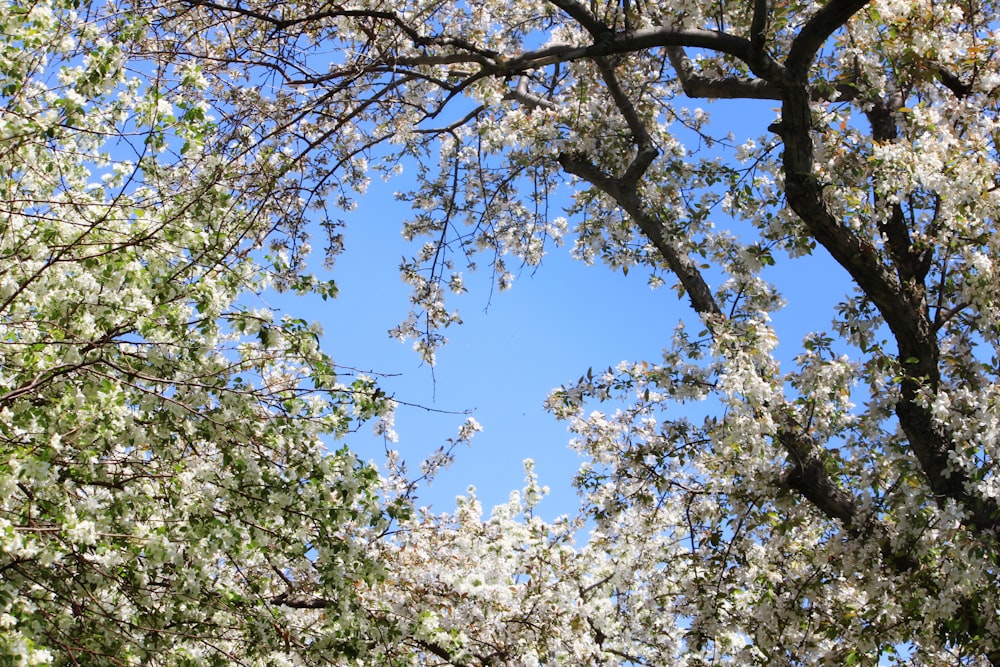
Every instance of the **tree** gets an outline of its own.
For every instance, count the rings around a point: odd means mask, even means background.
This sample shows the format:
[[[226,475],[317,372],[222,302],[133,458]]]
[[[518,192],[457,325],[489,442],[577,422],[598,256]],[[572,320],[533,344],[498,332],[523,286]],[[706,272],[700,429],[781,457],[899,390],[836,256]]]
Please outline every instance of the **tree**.
[[[142,20],[102,8],[43,1],[6,3],[0,11],[0,99],[0,190],[0,328],[0,663],[7,665],[285,664],[352,652],[364,618],[354,590],[380,573],[365,544],[387,526],[389,509],[376,497],[377,472],[345,449],[328,453],[329,438],[386,409],[372,382],[360,377],[346,387],[310,325],[247,304],[270,283],[281,279],[302,290],[324,287],[283,263],[281,247],[262,244],[290,239],[274,226],[275,211],[290,205],[278,174],[254,181],[267,195],[255,198],[233,176],[240,168],[202,150],[216,132],[201,95],[206,83],[195,64],[142,61],[129,52],[146,34]],[[336,600],[336,615],[315,608],[324,599]]]
[[[279,201],[271,219],[290,241],[289,268],[298,269],[306,204],[351,206],[372,172],[392,173],[403,160],[419,166],[406,235],[429,240],[402,272],[413,288],[413,311],[395,333],[411,338],[429,361],[458,315],[447,308],[445,292],[463,287],[452,271],[484,252],[501,288],[511,281],[510,259],[532,265],[570,229],[576,255],[672,284],[696,316],[680,323],[660,360],[641,360],[584,377],[551,395],[549,409],[571,423],[577,447],[590,458],[576,477],[592,537],[579,547],[569,537],[584,523],[546,525],[531,517],[532,500],[515,500],[484,523],[472,498],[452,517],[403,518],[396,537],[372,545],[391,574],[358,589],[377,631],[364,641],[369,661],[393,664],[706,664],[874,664],[890,658],[915,664],[999,664],[997,454],[998,334],[996,112],[998,7],[987,0],[843,0],[586,4],[571,0],[468,4],[438,0],[392,5],[367,0],[328,4],[191,0],[168,4],[137,0],[109,8],[142,18],[143,37],[128,42],[137,61],[197,69],[205,84],[198,97],[220,117],[200,149],[226,166],[225,186],[255,202]],[[779,291],[766,281],[768,267],[815,252],[829,254],[854,288],[833,314],[832,328],[806,337],[792,369],[780,368],[769,314],[783,305]],[[757,138],[737,146],[714,133],[701,99],[774,100],[781,113]],[[700,422],[666,415],[668,404],[688,405],[711,397],[719,411]],[[563,218],[555,213],[557,187],[570,177],[572,198]],[[340,248],[333,214],[323,218],[332,257]],[[603,401],[620,408],[612,414],[587,411]],[[541,492],[530,479],[525,496]]]
[[[585,4],[572,0],[476,4],[419,1],[400,7],[365,2],[312,5],[193,0],[147,10],[156,32],[175,52],[202,61],[216,102],[276,152],[286,151],[317,194],[363,185],[366,174],[412,157],[420,167],[406,234],[430,239],[403,271],[414,290],[414,314],[399,328],[431,360],[445,327],[458,319],[443,300],[454,264],[486,251],[501,288],[510,281],[509,255],[533,265],[568,224],[550,213],[549,199],[559,182],[571,176],[574,251],[581,259],[649,273],[653,282],[672,280],[700,321],[678,328],[661,361],[635,363],[585,378],[551,396],[550,408],[577,432],[577,446],[591,458],[577,478],[596,532],[584,551],[611,570],[578,591],[604,605],[564,627],[598,646],[584,661],[665,664],[734,660],[772,664],[872,662],[901,650],[900,661],[1000,664],[997,594],[997,387],[996,164],[997,8],[992,2],[785,1]],[[828,253],[855,287],[833,315],[832,330],[807,337],[792,369],[779,369],[768,314],[781,306],[780,293],[761,276],[767,266],[814,252]],[[532,642],[511,640],[503,653],[471,616],[445,622],[469,583],[409,591],[455,639],[425,645],[425,655],[462,664],[529,661],[511,652]],[[759,139],[735,147],[712,135],[705,111],[685,105],[712,98],[775,100],[781,112]],[[720,401],[720,412],[700,423],[663,417],[664,405],[709,397]],[[511,606],[508,631],[536,629],[547,605]],[[584,405],[618,398],[629,404],[613,415],[586,414]],[[509,584],[524,593],[535,582],[524,563]],[[551,647],[537,659],[550,663],[576,654]],[[248,93],[243,83],[264,75],[269,83]],[[483,529],[460,521],[471,545]],[[562,581],[575,574],[556,567],[546,576]],[[718,152],[698,152],[686,136]]]

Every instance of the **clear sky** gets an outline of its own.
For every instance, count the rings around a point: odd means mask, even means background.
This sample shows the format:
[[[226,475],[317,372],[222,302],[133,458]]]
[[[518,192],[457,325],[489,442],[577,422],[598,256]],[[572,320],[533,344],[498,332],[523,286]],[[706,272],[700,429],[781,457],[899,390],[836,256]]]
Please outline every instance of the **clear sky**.
[[[379,381],[385,390],[399,400],[445,411],[470,411],[484,428],[469,447],[456,450],[456,463],[419,496],[436,511],[451,511],[455,498],[473,484],[487,511],[522,485],[524,458],[534,458],[539,479],[553,491],[539,509],[546,519],[574,511],[578,503],[569,483],[580,462],[568,445],[567,427],[543,411],[542,404],[551,389],[582,376],[590,366],[597,372],[624,360],[657,362],[679,319],[690,317],[690,308],[669,286],[652,291],[639,270],[626,277],[602,265],[588,266],[571,258],[568,247],[553,248],[537,270],[525,269],[508,292],[490,294],[488,273],[466,277],[470,292],[449,301],[460,310],[465,324],[445,331],[450,341],[440,352],[433,372],[408,345],[389,338],[387,331],[406,317],[409,291],[399,278],[399,259],[414,252],[400,234],[402,221],[410,215],[406,205],[393,201],[393,191],[405,188],[405,181],[375,182],[346,222],[345,249],[332,274],[339,284],[340,296],[334,301],[282,297],[271,302],[286,312],[322,323],[325,333],[323,345],[339,364],[387,375]],[[790,304],[775,317],[785,359],[797,353],[802,334],[829,327],[833,304],[846,293],[835,266],[820,255],[787,263],[780,261],[770,275]],[[456,431],[464,416],[434,413],[403,405],[396,414],[397,448],[413,469]],[[711,105],[717,127],[726,122],[739,139],[762,134],[774,113],[758,105],[750,110],[732,105]],[[349,437],[348,444],[364,457],[380,460],[384,447],[366,431]]]
[[[533,274],[527,268],[508,292],[489,294],[488,273],[469,280],[471,291],[450,301],[461,310],[464,325],[446,330],[449,342],[440,352],[433,372],[408,345],[389,338],[386,331],[406,316],[409,289],[399,280],[398,263],[408,249],[399,232],[400,222],[407,213],[405,206],[387,206],[381,182],[361,205],[346,231],[347,250],[333,270],[341,291],[335,302],[310,301],[305,316],[323,323],[325,347],[340,364],[399,376],[382,378],[383,387],[401,401],[452,411],[471,410],[484,429],[469,447],[459,447],[455,464],[421,498],[438,510],[452,509],[454,497],[473,484],[487,508],[506,500],[510,490],[521,488],[524,458],[532,458],[543,483],[566,490],[579,461],[568,445],[566,427],[541,409],[548,392],[562,383],[575,380],[591,366],[599,370],[623,360],[657,359],[681,312],[675,294],[667,288],[652,291],[638,273],[627,278],[602,266],[587,266],[570,258],[568,248],[555,248]],[[455,433],[464,416],[432,413],[404,405],[399,408],[396,422],[399,450],[413,465]],[[577,504],[571,494],[556,494],[541,507],[548,515],[572,511]],[[357,449],[381,446],[361,436],[348,441]]]

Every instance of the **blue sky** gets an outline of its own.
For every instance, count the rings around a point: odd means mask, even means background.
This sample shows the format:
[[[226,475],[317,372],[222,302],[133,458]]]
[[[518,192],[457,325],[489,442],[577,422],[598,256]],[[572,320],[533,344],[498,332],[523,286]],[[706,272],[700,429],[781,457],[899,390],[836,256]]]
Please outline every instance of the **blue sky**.
[[[408,345],[389,338],[387,331],[406,317],[409,291],[399,278],[399,260],[414,253],[399,231],[410,210],[391,196],[406,183],[375,181],[355,212],[347,217],[345,248],[332,273],[341,291],[336,301],[281,296],[271,302],[285,312],[319,322],[325,330],[323,345],[338,364],[384,375],[379,384],[398,400],[444,411],[470,411],[484,428],[469,447],[459,447],[454,465],[420,494],[420,501],[438,511],[451,511],[455,498],[473,484],[486,509],[505,501],[523,482],[523,459],[534,458],[539,479],[553,491],[538,510],[547,518],[575,511],[578,502],[569,484],[580,462],[569,446],[567,429],[541,408],[549,390],[572,381],[593,367],[595,372],[624,361],[658,360],[679,319],[690,318],[690,308],[669,286],[652,291],[640,271],[625,276],[602,265],[588,266],[571,258],[568,247],[552,248],[538,269],[525,269],[508,292],[491,294],[488,274],[466,277],[470,292],[450,300],[460,310],[465,324],[446,330],[449,340],[432,371]],[[778,264],[769,274],[790,304],[774,318],[783,344],[778,353],[786,360],[799,351],[802,334],[829,327],[833,304],[847,292],[836,267],[818,252],[816,256]],[[455,433],[465,417],[402,405],[396,416],[397,448],[412,468]],[[718,113],[715,127],[730,127],[738,137],[760,135],[774,114],[769,110],[732,103],[708,108]],[[350,436],[347,443],[365,458],[380,460],[383,444],[366,431]]]
[[[334,270],[341,294],[334,302],[311,302],[303,315],[324,326],[324,345],[339,364],[395,375],[380,380],[385,389],[399,400],[447,411],[471,410],[484,429],[468,448],[459,448],[455,464],[421,497],[437,510],[451,510],[455,497],[473,483],[487,508],[506,500],[511,490],[521,488],[524,458],[533,458],[541,481],[558,491],[541,507],[547,516],[574,510],[577,502],[569,492],[569,481],[579,462],[568,446],[566,427],[544,412],[541,406],[550,390],[579,376],[592,366],[599,370],[627,359],[657,359],[682,309],[671,289],[651,290],[639,274],[627,278],[602,266],[587,266],[570,258],[568,248],[555,248],[536,271],[525,270],[509,292],[490,294],[487,274],[471,280],[470,292],[452,300],[462,313],[464,325],[446,330],[450,341],[439,353],[435,369],[423,364],[410,346],[389,338],[386,331],[406,316],[409,292],[399,279],[398,259],[409,250],[399,234],[400,222],[407,213],[405,206],[388,206],[380,183],[361,204],[346,230],[346,250]],[[397,415],[398,450],[414,464],[455,433],[464,416],[432,413],[402,405]],[[359,435],[349,442],[360,451],[381,446]]]

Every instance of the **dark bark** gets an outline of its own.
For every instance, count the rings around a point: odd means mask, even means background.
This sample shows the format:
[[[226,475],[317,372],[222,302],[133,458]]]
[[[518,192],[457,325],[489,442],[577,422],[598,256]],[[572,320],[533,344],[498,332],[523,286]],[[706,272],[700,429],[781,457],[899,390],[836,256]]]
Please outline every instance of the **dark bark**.
[[[581,58],[593,59],[601,69],[613,99],[628,124],[636,145],[636,158],[621,177],[605,173],[584,154],[563,154],[558,159],[563,168],[607,193],[626,211],[658,250],[690,296],[693,308],[702,315],[721,313],[699,269],[673,244],[668,227],[644,206],[636,185],[656,155],[647,132],[602,56],[660,46],[666,49],[687,94],[709,96],[724,91],[726,96],[776,97],[782,101],[782,121],[773,128],[783,139],[786,200],[814,238],[841,265],[880,312],[896,340],[903,376],[896,414],[937,501],[956,500],[968,513],[968,524],[975,530],[993,532],[997,527],[997,504],[970,491],[972,479],[948,466],[954,445],[946,427],[935,422],[928,408],[921,406],[919,394],[923,386],[935,392],[940,382],[939,349],[925,297],[924,278],[929,257],[916,254],[900,206],[883,203],[889,209],[881,228],[888,241],[883,251],[834,216],[824,201],[823,187],[814,174],[812,101],[818,97],[807,77],[814,58],[822,44],[854,14],[868,4],[865,0],[832,0],[806,23],[782,64],[766,53],[766,1],[755,1],[750,41],[715,31],[654,29],[609,35],[601,31],[601,39],[588,47],[558,47],[523,55],[522,63]],[[847,506],[815,465],[817,454],[795,462],[788,481],[831,518],[854,521]],[[684,46],[707,48],[743,59],[760,79],[698,79],[683,51]],[[875,106],[871,114],[876,142],[895,137],[892,106]],[[802,452],[791,446],[797,436],[784,432],[778,436],[793,460]],[[817,491],[805,492],[807,480]]]
[[[731,47],[719,50],[742,58],[759,79],[699,78],[684,53],[683,46],[705,46],[705,42],[674,44],[672,35],[666,50],[686,94],[693,97],[773,98],[782,101],[782,120],[774,128],[784,141],[783,163],[787,201],[815,240],[827,250],[878,309],[896,341],[902,377],[896,415],[937,503],[953,501],[966,511],[965,525],[991,539],[997,534],[999,512],[995,500],[978,495],[969,476],[949,465],[955,442],[946,425],[936,422],[921,396],[922,389],[937,390],[941,380],[936,329],[930,317],[924,282],[932,258],[929,251],[916,252],[901,205],[876,194],[876,207],[885,212],[879,228],[886,242],[881,250],[834,215],[824,201],[823,185],[815,176],[814,162],[812,102],[838,94],[854,99],[858,91],[853,84],[838,84],[818,89],[810,85],[807,73],[820,46],[857,11],[868,3],[860,0],[832,1],[805,26],[782,64],[766,53],[766,0],[755,0],[750,42],[737,43],[713,36],[711,41]],[[840,487],[825,465],[830,454],[791,417],[792,406],[772,406],[772,410],[790,415],[778,427],[775,439],[788,454],[788,466],[779,483],[799,494],[825,516],[840,523],[850,537],[870,541],[878,546],[886,570],[907,578],[933,595],[939,584],[903,546],[891,539],[892,529],[862,510],[849,491]],[[654,158],[647,132],[604,64],[603,71],[613,99],[631,129],[637,152],[631,167],[619,178],[605,173],[585,154],[559,155],[561,167],[607,193],[626,211],[661,254],[689,295],[694,309],[701,315],[720,315],[719,307],[699,271],[671,240],[669,229],[644,207],[637,184]],[[869,113],[875,142],[896,139],[895,110],[902,102],[893,100],[874,105]],[[972,600],[953,619],[967,637],[976,638],[987,632]],[[941,75],[945,84],[959,93],[964,91],[952,76]],[[985,657],[994,665],[1000,665],[999,652],[986,652]],[[626,42],[604,38],[605,45]]]
[[[859,287],[878,309],[897,342],[898,358],[903,374],[900,399],[895,409],[900,424],[938,502],[954,499],[967,513],[967,524],[974,530],[991,533],[997,530],[998,509],[995,501],[972,492],[973,482],[966,473],[951,467],[950,460],[955,444],[945,425],[936,422],[929,409],[921,405],[920,392],[924,387],[935,393],[940,383],[939,349],[922,282],[917,280],[925,258],[914,256],[901,212],[890,211],[884,224],[891,258],[895,259],[896,272],[887,266],[874,246],[834,217],[823,200],[822,187],[813,172],[812,119],[808,84],[803,77],[790,83],[779,83],[783,93],[782,120],[779,130],[785,149],[783,154],[787,201],[812,235],[850,275]],[[888,119],[876,114],[875,131],[889,137],[896,130],[888,128]],[[830,5],[855,6],[865,3],[831,3]],[[807,53],[807,48],[793,48],[793,53]],[[797,63],[791,70],[801,69],[803,64]]]
[[[622,181],[605,174],[583,154],[561,154],[558,161],[567,172],[577,176],[599,188],[613,198],[632,218],[663,257],[666,264],[676,275],[687,293],[696,312],[707,315],[721,315],[721,311],[713,296],[710,288],[697,267],[674,243],[667,225],[654,214],[647,210],[636,191],[625,186]]]

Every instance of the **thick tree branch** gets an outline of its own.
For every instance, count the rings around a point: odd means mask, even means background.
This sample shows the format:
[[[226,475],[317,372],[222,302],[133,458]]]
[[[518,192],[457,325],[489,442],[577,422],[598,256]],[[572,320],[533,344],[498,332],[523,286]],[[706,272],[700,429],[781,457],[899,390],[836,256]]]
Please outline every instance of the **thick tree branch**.
[[[997,507],[995,502],[971,493],[972,485],[966,474],[953,469],[950,458],[954,445],[945,425],[936,423],[928,408],[922,405],[920,396],[924,388],[936,391],[940,379],[938,345],[921,286],[903,283],[878,260],[878,251],[868,242],[839,222],[827,209],[822,196],[822,187],[812,172],[811,125],[808,94],[804,87],[787,91],[784,104],[781,134],[785,141],[786,194],[789,204],[812,234],[848,272],[879,310],[897,341],[899,358],[904,374],[901,386],[901,398],[896,407],[897,415],[931,488],[942,502],[948,498],[956,500],[969,514],[969,524],[977,530],[994,531],[997,526]]]
[[[871,0],[831,0],[810,19],[793,41],[784,65],[794,77],[803,82],[806,80],[806,76],[818,51],[834,32],[840,28],[856,13],[868,4]]]
[[[523,75],[518,78],[516,86],[506,95],[506,99],[514,100],[531,109],[537,108],[541,108],[550,110],[556,107],[550,100],[530,92],[528,88],[528,77]]]
[[[427,651],[436,657],[442,660],[453,667],[470,667],[466,663],[456,662],[452,652],[435,643],[422,640],[415,640],[415,643],[422,649]]]
[[[750,45],[748,40],[719,31],[696,29],[682,29],[658,26],[629,32],[611,34],[590,45],[577,45],[557,44],[525,53],[504,63],[509,70],[523,71],[554,63],[631,53],[662,47],[683,46],[707,49],[730,55],[745,61],[749,53]]]
[[[703,315],[722,315],[721,311],[699,270],[691,260],[676,247],[664,222],[646,210],[635,190],[624,187],[622,182],[605,174],[583,154],[564,154],[559,155],[559,162],[567,172],[577,176],[592,184],[613,198],[632,218],[661,254],[672,272],[677,276],[688,295],[696,312]]]
[[[921,288],[926,272],[925,268],[931,260],[929,256],[917,254],[914,250],[908,226],[905,219],[902,206],[899,202],[890,202],[883,194],[876,191],[874,194],[876,209],[887,211],[879,223],[879,228],[886,240],[886,245],[896,269],[897,275],[902,284]],[[866,113],[872,129],[872,139],[876,142],[891,142],[898,137],[894,114],[897,108],[902,105],[901,95],[896,95],[891,104],[881,100],[874,102]]]
[[[612,98],[627,124],[636,144],[637,151],[635,157],[620,180],[623,189],[630,190],[635,190],[639,180],[648,169],[657,156],[658,152],[648,131],[631,101],[623,89],[613,68],[606,59],[600,58],[595,61],[604,79]]]
[[[548,0],[551,4],[559,8],[576,21],[594,37],[599,38],[611,34],[613,29],[596,18],[589,8],[584,5],[577,0]]]
[[[943,85],[949,89],[958,99],[963,99],[972,93],[973,86],[964,82],[958,77],[943,67],[938,67],[938,77]]]
[[[781,89],[771,81],[732,76],[708,77],[698,74],[690,60],[685,54],[683,47],[674,46],[664,48],[686,96],[695,99],[766,99],[780,101],[782,97]],[[852,84],[839,82],[835,84],[813,86],[811,96],[814,101],[852,100],[858,92]]]
[[[984,529],[994,527],[993,504],[970,496],[966,489],[968,480],[947,470],[951,444],[946,432],[935,426],[928,411],[916,406],[918,378],[937,380],[937,349],[921,290],[904,281],[916,276],[909,259],[909,237],[900,235],[901,218],[889,219],[890,247],[895,247],[897,256],[906,258],[898,278],[881,263],[877,248],[834,218],[824,202],[822,189],[813,172],[811,93],[804,78],[798,81],[788,76],[789,69],[770,60],[760,45],[745,54],[757,69],[776,78],[763,84],[783,93],[783,121],[779,129],[787,147],[784,156],[788,202],[816,238],[849,273],[879,308],[900,344],[900,358],[908,373],[903,385],[903,398],[897,412],[935,492],[960,501],[973,514],[972,524]],[[636,190],[638,181],[656,155],[652,150],[644,155],[649,136],[607,62],[595,57],[613,97],[637,143],[637,156],[622,178],[608,176],[582,154],[562,154],[558,160],[567,171],[584,179],[614,198],[655,245],[690,296],[694,309],[702,315],[721,312],[696,266],[671,242],[662,222],[646,211]],[[824,474],[820,458],[802,455],[788,482],[830,516],[851,524],[854,520],[852,505]],[[812,19],[812,37],[831,34],[837,27],[830,22],[839,15],[843,22],[863,4],[833,1]],[[680,76],[690,79],[691,66],[678,46],[667,50]],[[809,39],[798,41],[800,55],[808,52]],[[754,5],[758,11],[767,4],[762,2]]]
[[[826,470],[820,449],[811,439],[804,435],[800,426],[790,419],[781,428],[777,436],[779,442],[788,453],[791,466],[783,476],[782,482],[802,495],[826,516],[841,521],[847,529],[852,530],[859,526],[858,508],[854,500],[836,486]]]
[[[722,99],[764,99],[781,100],[780,90],[770,83],[761,79],[750,79],[738,77],[705,77],[696,73],[692,64],[680,46],[672,46],[665,49],[684,92],[689,98]]]
[[[816,239],[849,274],[879,310],[897,341],[899,360],[902,368],[901,397],[896,406],[897,416],[932,490],[940,503],[952,498],[967,511],[967,524],[977,531],[995,532],[1000,518],[997,503],[972,491],[974,485],[966,474],[952,466],[951,455],[955,445],[946,425],[936,422],[929,409],[921,403],[924,390],[936,391],[940,380],[939,350],[922,286],[911,282],[904,283],[883,264],[874,246],[844,225],[831,213],[824,202],[823,189],[814,172],[811,97],[806,78],[809,62],[819,43],[835,30],[834,18],[844,21],[865,3],[859,0],[843,1],[833,0],[810,21],[793,44],[787,68],[797,74],[794,81],[779,82],[783,90],[782,122],[776,130],[784,140],[785,150],[783,154],[787,202]],[[893,229],[899,249],[907,245]]]
[[[877,307],[896,338],[905,375],[897,414],[932,489],[942,501],[947,497],[958,501],[969,513],[971,526],[981,530],[995,531],[999,513],[996,503],[971,492],[971,480],[951,467],[950,455],[954,445],[945,427],[935,423],[929,411],[917,403],[923,385],[935,389],[939,380],[937,345],[922,291],[912,280],[918,275],[917,264],[910,264],[908,236],[904,237],[905,221],[894,215],[887,221],[890,251],[897,260],[898,276],[881,262],[879,250],[836,218],[825,205],[822,185],[813,171],[812,114],[811,104],[816,95],[808,83],[808,70],[821,45],[854,14],[865,6],[868,0],[832,0],[808,21],[794,41],[784,66],[764,54],[762,39],[766,2],[755,2],[753,41],[715,31],[656,28],[610,35],[589,46],[557,45],[526,54],[503,64],[505,69],[524,70],[550,63],[584,58],[594,60],[606,56],[664,46],[688,94],[710,95],[723,92],[751,97],[779,96],[782,100],[782,122],[775,129],[785,141],[784,162],[787,201],[815,238],[842,265]],[[672,245],[661,221],[644,209],[633,185],[644,169],[638,160],[627,181],[607,176],[581,154],[562,154],[558,160],[566,170],[597,186],[616,200],[658,248],[691,297],[693,306],[701,314],[720,312],[709,290],[694,265]],[[734,56],[746,62],[761,79],[760,83],[728,79],[709,81],[694,78],[693,69],[680,47],[699,47]],[[635,135],[641,145],[641,132]]]
[[[312,597],[294,598],[288,592],[284,592],[271,598],[270,603],[274,605],[297,609],[325,609],[337,606],[339,603],[335,600],[318,597]]]
[[[907,546],[892,539],[890,529],[875,517],[862,515],[857,503],[848,493],[838,488],[824,465],[823,449],[789,416],[780,429],[777,439],[788,453],[791,467],[782,477],[781,483],[802,495],[829,518],[841,521],[847,533],[854,538],[874,542],[882,556],[882,561],[889,571],[908,578],[912,585],[922,587],[932,597],[942,594],[938,582],[909,552]],[[959,626],[975,629],[983,625],[974,601],[969,600],[969,604],[960,606],[953,617]],[[1000,650],[986,654],[992,665],[1000,665]]]
[[[863,515],[857,501],[847,492],[838,487],[828,471],[824,460],[825,450],[787,411],[775,439],[787,451],[790,467],[782,476],[781,483],[798,493],[829,518],[841,521],[848,535],[865,540],[874,540],[882,555],[884,563],[898,574],[917,572],[920,564],[890,539],[891,530],[875,516]]]
[[[395,57],[362,65],[355,65],[294,82],[314,85],[349,74],[397,74],[403,69],[442,65],[471,65],[474,69],[466,73],[465,85],[482,78],[494,76],[507,77],[527,73],[550,65],[581,60],[592,60],[664,47],[683,46],[709,49],[745,60],[749,54],[749,44],[747,40],[717,31],[657,27],[624,33],[608,33],[590,45],[556,44],[526,52],[514,58],[506,59],[497,53],[473,47],[459,40],[406,33],[417,45],[448,46],[447,51]],[[770,84],[739,79],[723,79],[716,82],[698,77],[690,83],[700,89],[709,88],[717,92],[708,95],[700,94],[691,96],[765,98],[776,99],[770,89]],[[378,18],[395,22],[398,18],[391,13],[376,13]]]
[[[753,14],[750,29],[750,40],[754,49],[760,51],[764,49],[766,38],[767,19],[769,13],[768,0],[754,0],[753,7]]]

